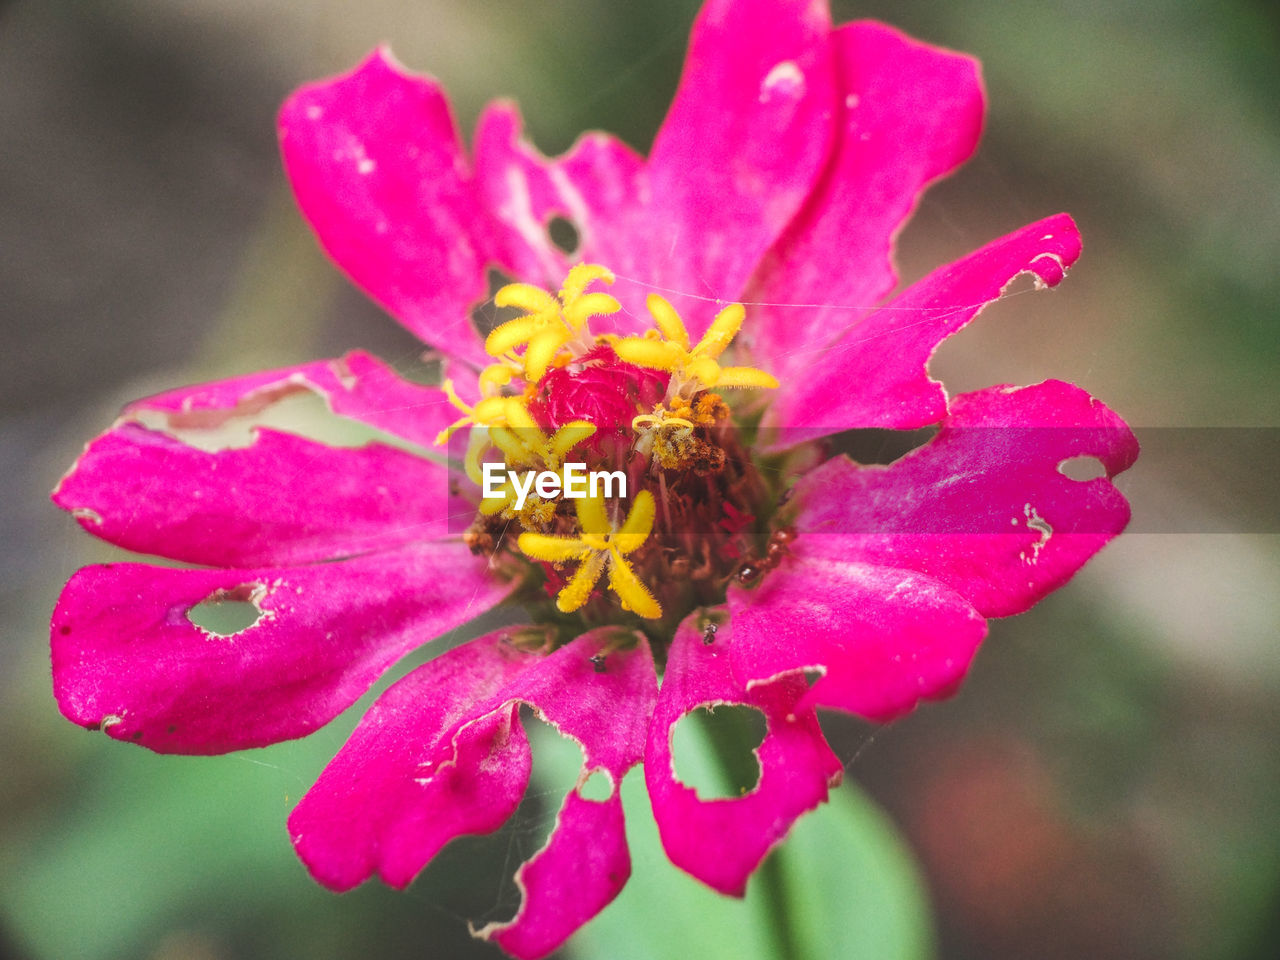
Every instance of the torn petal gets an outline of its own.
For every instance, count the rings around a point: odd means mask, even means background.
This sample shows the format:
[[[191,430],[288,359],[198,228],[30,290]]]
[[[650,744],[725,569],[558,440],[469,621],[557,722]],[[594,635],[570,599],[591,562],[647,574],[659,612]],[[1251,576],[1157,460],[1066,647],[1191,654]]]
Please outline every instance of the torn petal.
[[[521,909],[511,921],[486,925],[477,935],[495,941],[515,957],[541,957],[555,949],[618,894],[631,871],[618,786],[627,770],[641,760],[646,723],[658,694],[653,663],[645,640],[607,628],[587,633],[549,655],[522,652],[506,642],[511,630],[498,631],[440,656],[389,688],[291,816],[290,829],[300,856],[318,880],[336,889],[349,889],[375,872],[398,887],[407,884],[447,841],[463,833],[488,832],[500,826],[518,805],[529,777],[529,753],[516,708],[525,702],[558,731],[581,745],[585,761],[576,787],[566,797],[547,845],[517,870],[516,881],[523,894]],[[606,800],[588,800],[579,792],[592,773],[607,775],[613,788]]]
[[[554,289],[575,262],[604,263],[625,278],[647,277],[656,255],[647,209],[651,196],[644,160],[616,138],[597,132],[584,134],[565,155],[548,159],[521,135],[521,118],[515,105],[500,101],[487,107],[478,122],[475,145],[477,180],[491,215],[506,228],[498,236],[502,261],[515,275]],[[567,254],[550,238],[549,225],[556,216],[566,218],[577,230],[578,246]],[[634,332],[643,326],[636,320],[615,315],[591,317],[593,333]],[[634,317],[643,317],[644,286],[623,280],[616,292]]]
[[[1047,287],[1057,285],[1080,254],[1081,240],[1071,217],[1061,214],[1027,226],[993,242],[966,257],[938,269],[853,326],[822,351],[810,352],[804,359],[805,375],[785,380],[765,418],[765,427],[776,429],[774,447],[854,428],[912,429],[940,421],[946,414],[946,395],[942,385],[928,376],[927,363],[942,341],[966,325],[1018,275],[1028,271]]]
[[[546,658],[537,670],[524,673],[510,689],[563,734],[580,743],[585,759],[578,785],[566,798],[546,846],[517,870],[516,881],[523,894],[522,906],[511,921],[487,925],[475,934],[498,943],[506,951],[525,960],[546,956],[614,899],[631,873],[618,785],[629,768],[642,760],[647,723],[657,698],[656,674],[646,640],[629,637],[630,649],[612,649],[621,637],[616,629],[604,628],[586,633]],[[594,771],[606,773],[613,787],[609,797],[602,801],[585,799],[579,791]]]
[[[1117,415],[1079,388],[1057,380],[1026,387],[994,387],[956,397],[941,430],[929,443],[888,466],[862,467],[843,457],[829,461],[798,481],[792,497],[802,508],[796,522],[808,553],[843,560],[884,564],[916,570],[942,582],[966,597],[986,617],[1020,613],[1068,580],[1096,552],[1127,525],[1129,505],[1110,479],[1133,464],[1139,449],[1132,432]],[[1065,476],[1060,465],[1081,455],[1098,459],[1107,474],[1082,481]]]
[[[540,661],[538,656],[518,650],[508,640],[515,627],[487,635],[443,654],[408,674],[382,694],[289,817],[289,833],[300,858],[318,881],[337,891],[354,887],[375,873],[392,886],[404,887],[447,842],[463,834],[486,834],[499,828],[518,807],[530,776],[530,751],[513,703],[480,713],[508,683]]]
[[[747,298],[757,304],[744,334],[756,358],[783,382],[808,377],[821,350],[892,290],[897,278],[891,262],[895,238],[928,183],[952,171],[974,151],[985,110],[978,63],[973,58],[921,43],[884,24],[866,21],[843,25],[832,33],[837,79],[835,138],[831,159],[799,214],[762,262]],[[874,352],[882,361],[891,348]]]
[[[730,655],[735,679],[747,686],[795,672],[815,672],[821,675],[799,703],[799,707],[824,706],[845,710],[875,720],[889,720],[912,709],[921,700],[948,696],[960,682],[986,632],[986,622],[963,597],[939,581],[910,570],[804,556],[805,539],[796,542],[793,555],[753,590],[731,587],[728,596],[734,639]]]
[[[434,544],[312,566],[234,570],[189,570],[126,563],[84,567],[70,579],[55,608],[51,628],[54,691],[63,714],[74,722],[165,753],[215,754],[309,735],[355,701],[393,661],[424,642],[478,616],[501,601],[510,590],[461,544]],[[261,615],[254,625],[225,638],[202,629],[190,621],[189,611],[212,597],[254,597]]]
[[[457,411],[442,390],[405,381],[390,367],[367,352],[353,350],[342,357],[171,390],[130,404],[124,411],[125,418],[135,419],[150,411],[164,412],[173,428],[197,429],[218,427],[230,418],[255,414],[282,398],[308,389],[322,396],[334,414],[353,419],[429,449],[438,433],[457,417]]]
[[[798,707],[808,688],[801,676],[788,676],[747,689],[731,674],[730,659],[732,624],[723,626],[708,638],[697,626],[696,614],[682,622],[673,640],[657,705],[649,730],[644,769],[655,817],[665,850],[673,863],[722,893],[741,897],[748,878],[773,846],[783,839],[794,820],[827,799],[829,787],[840,780],[843,766],[827,745],[813,709]],[[765,715],[768,730],[757,751],[762,773],[754,790],[742,797],[704,800],[676,777],[672,745],[675,727],[680,718],[699,707],[734,704],[754,707]]]
[[[379,443],[357,448],[335,448],[290,434],[259,427],[251,446],[207,452],[164,433],[127,421],[93,440],[51,497],[57,505],[74,514],[86,531],[130,550],[206,565],[233,566],[304,563],[355,555],[442,537],[449,533],[450,478],[446,466]]]

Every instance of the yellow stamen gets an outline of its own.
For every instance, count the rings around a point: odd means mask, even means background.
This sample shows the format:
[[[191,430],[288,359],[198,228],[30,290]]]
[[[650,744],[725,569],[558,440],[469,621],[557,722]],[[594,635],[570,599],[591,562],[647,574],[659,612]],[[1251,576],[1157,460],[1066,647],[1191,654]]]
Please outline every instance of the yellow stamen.
[[[434,441],[438,445],[444,445],[458,429],[470,425],[471,429],[464,458],[464,472],[477,486],[483,483],[482,458],[491,443],[499,447],[510,462],[519,462],[527,458],[528,451],[525,444],[517,438],[508,427],[514,427],[522,431],[530,429],[538,436],[542,436],[520,397],[486,396],[473,406],[468,404],[457,395],[451,380],[445,380],[441,388],[451,403],[465,415],[440,432]],[[491,380],[498,378],[495,373]]]
[[[579,560],[579,568],[557,597],[557,608],[568,614],[586,603],[603,573],[608,570],[610,587],[619,598],[624,609],[633,611],[643,618],[656,619],[662,615],[661,606],[637,576],[624,557],[640,548],[652,532],[656,510],[652,493],[643,489],[636,497],[621,528],[610,524],[602,497],[584,498],[576,501],[581,534],[576,537],[564,537],[526,532],[521,534],[517,542],[520,550],[533,559],[556,563]]]
[[[550,437],[543,433],[521,403],[513,398],[509,398],[519,406],[519,416],[513,410],[506,427],[491,430],[493,442],[502,450],[510,465],[543,463],[550,470],[559,470],[568,454],[576,446],[594,435],[597,426],[586,421],[572,421],[562,426]]]
[[[518,369],[514,370],[507,363],[495,363],[484,368],[478,379],[481,395],[485,397],[500,396],[501,388],[509,384]]]
[[[474,406],[468,404],[458,396],[451,380],[446,378],[441,387],[450,403],[465,415],[440,432],[435,439],[435,445],[446,444],[452,434],[462,427],[470,424],[489,426],[503,423],[507,410],[507,398],[496,396],[487,396],[478,401]]]
[[[672,305],[658,294],[650,294],[645,302],[659,330],[649,331],[644,336],[619,338],[611,345],[620,359],[639,366],[672,372],[667,396],[687,398],[698,392],[715,388],[753,387],[776,388],[779,381],[765,371],[747,367],[721,367],[717,360],[740,331],[745,315],[742,304],[730,304],[721,310],[697,345],[690,349],[687,329]]]
[[[495,357],[506,354],[525,344],[524,356],[517,359],[528,382],[536,384],[556,361],[562,349],[577,338],[585,350],[590,346],[589,319],[593,316],[612,314],[621,309],[617,299],[600,292],[585,293],[586,287],[597,280],[612,284],[616,278],[607,268],[592,264],[578,264],[570,270],[557,297],[529,284],[508,284],[495,293],[495,302],[499,307],[512,306],[525,310],[526,314],[498,326],[486,337],[485,350]]]
[[[652,414],[641,414],[632,419],[632,427],[637,430],[643,425],[651,425],[657,427],[677,426],[691,428],[696,425],[691,421],[682,417],[669,415],[661,403]]]

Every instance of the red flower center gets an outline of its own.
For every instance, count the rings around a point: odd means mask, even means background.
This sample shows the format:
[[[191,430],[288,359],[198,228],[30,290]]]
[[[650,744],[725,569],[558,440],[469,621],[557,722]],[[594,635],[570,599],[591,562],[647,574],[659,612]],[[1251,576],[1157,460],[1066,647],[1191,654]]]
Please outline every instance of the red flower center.
[[[643,368],[620,360],[608,344],[600,344],[582,356],[549,371],[537,385],[538,389],[529,405],[530,411],[544,429],[553,431],[575,420],[584,420],[598,427],[593,441],[597,442],[608,434],[632,434],[632,421],[639,412],[650,410],[664,398],[669,378],[667,372]]]

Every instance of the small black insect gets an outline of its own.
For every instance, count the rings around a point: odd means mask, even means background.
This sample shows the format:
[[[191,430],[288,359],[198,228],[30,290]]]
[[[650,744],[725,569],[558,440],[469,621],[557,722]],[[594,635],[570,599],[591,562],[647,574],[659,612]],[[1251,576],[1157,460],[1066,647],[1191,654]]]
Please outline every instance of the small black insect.
[[[718,625],[714,622],[708,622],[704,627],[702,640],[705,645],[711,645],[715,641],[718,630]]]
[[[593,666],[596,673],[602,673],[606,672],[606,656],[603,654],[597,654],[589,658],[589,659]]]

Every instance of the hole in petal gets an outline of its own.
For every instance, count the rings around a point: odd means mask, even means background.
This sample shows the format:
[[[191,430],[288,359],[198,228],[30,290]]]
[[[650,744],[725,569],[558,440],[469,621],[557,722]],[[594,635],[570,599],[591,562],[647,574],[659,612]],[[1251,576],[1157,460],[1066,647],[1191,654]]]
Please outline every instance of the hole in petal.
[[[547,845],[564,798],[574,790],[583,769],[585,755],[577,742],[560,734],[556,728],[544,721],[526,704],[519,707],[519,721],[528,735],[533,761],[533,775],[516,812],[494,838],[490,850],[502,852],[502,861],[492,874],[501,874],[502,880],[496,895],[491,888],[486,900],[465,905],[465,909],[477,929],[490,922],[506,922],[515,916],[522,902],[522,893],[514,881],[515,871]],[[588,799],[597,799],[588,792],[597,776],[593,774],[583,786],[583,795]]]
[[[528,736],[532,752],[534,773],[523,801],[514,818],[518,836],[516,845],[517,863],[526,860],[546,845],[555,823],[556,814],[565,796],[575,788],[584,763],[583,753],[577,742],[560,734],[556,728],[542,720],[530,707],[522,705],[520,709],[521,722]]]
[[[755,752],[766,735],[767,724],[763,713],[754,707],[739,705],[720,705],[712,707],[700,707],[684,715],[674,727],[673,748],[677,780],[694,789],[702,800],[741,796],[753,790],[759,781],[760,765]]]
[[[186,611],[186,617],[195,626],[207,633],[221,637],[231,637],[248,629],[263,619],[264,613],[259,604],[267,592],[264,584],[244,584],[228,590],[219,590]]]
[[[1084,482],[1108,475],[1105,466],[1098,458],[1087,455],[1081,455],[1062,461],[1058,466],[1059,472],[1070,479],[1080,482]]]
[[[580,247],[581,237],[578,227],[570,220],[563,216],[558,215],[551,218],[547,225],[547,231],[548,237],[557,248],[567,256],[574,256]]]
[[[609,800],[613,794],[613,784],[609,774],[598,768],[592,772],[586,781],[578,790],[579,794],[585,799],[597,802],[603,802]]]

